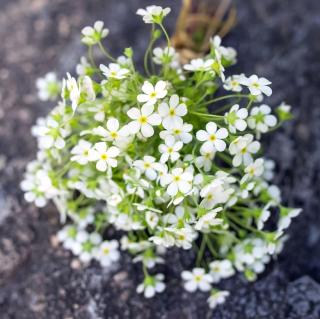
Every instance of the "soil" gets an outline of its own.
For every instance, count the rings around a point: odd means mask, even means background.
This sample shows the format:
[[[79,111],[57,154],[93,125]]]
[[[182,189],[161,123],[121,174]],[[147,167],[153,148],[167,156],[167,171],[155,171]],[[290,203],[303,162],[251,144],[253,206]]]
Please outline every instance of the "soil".
[[[316,0],[290,0],[238,1],[238,24],[226,39],[226,43],[236,48],[239,54],[239,62],[233,72],[256,73],[272,80],[274,93],[270,103],[276,105],[283,100],[294,106],[295,120],[264,140],[266,153],[277,162],[276,183],[282,188],[284,201],[289,205],[303,208],[303,212],[290,229],[290,237],[282,254],[255,283],[248,283],[239,275],[222,283],[221,287],[231,291],[231,295],[225,304],[213,311],[208,309],[205,295],[200,293],[190,294],[182,289],[178,275],[185,266],[185,257],[174,251],[170,253],[165,272],[168,286],[166,292],[151,300],[146,300],[135,292],[135,287],[141,280],[141,270],[125,256],[118,265],[107,271],[94,264],[84,269],[69,253],[58,247],[54,235],[59,228],[58,215],[53,205],[39,210],[24,201],[19,185],[26,163],[35,156],[36,144],[30,133],[30,127],[38,117],[47,113],[53,105],[37,102],[34,80],[53,69],[61,76],[74,69],[76,62],[86,51],[79,41],[79,34],[82,27],[101,18],[110,29],[109,46],[115,54],[120,54],[123,48],[131,46],[135,49],[137,61],[142,57],[149,30],[134,13],[139,8],[152,2],[141,0],[54,0],[0,0],[0,177],[0,319],[71,319],[126,318],[201,319],[205,318],[226,319],[320,319],[320,118],[320,2]],[[173,28],[179,2],[157,1],[161,5],[172,5],[173,12],[168,20],[169,27]]]

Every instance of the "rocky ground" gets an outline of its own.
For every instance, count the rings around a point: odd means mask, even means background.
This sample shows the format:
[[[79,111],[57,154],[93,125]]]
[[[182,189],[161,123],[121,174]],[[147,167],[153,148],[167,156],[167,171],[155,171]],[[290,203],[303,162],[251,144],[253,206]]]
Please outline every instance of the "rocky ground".
[[[291,227],[289,241],[279,259],[270,266],[257,282],[249,284],[240,276],[226,281],[222,286],[232,291],[232,295],[224,305],[212,312],[206,307],[206,296],[201,294],[191,295],[183,291],[177,279],[184,263],[178,254],[172,252],[168,265],[164,270],[168,279],[168,288],[165,293],[148,302],[135,293],[135,288],[141,277],[139,270],[125,257],[121,263],[108,272],[95,265],[82,270],[68,253],[57,246],[53,236],[59,227],[58,217],[53,206],[40,210],[24,203],[19,186],[25,164],[35,156],[36,145],[30,134],[30,128],[38,116],[46,114],[51,107],[36,101],[34,80],[53,68],[61,75],[73,69],[78,58],[86,52],[79,42],[79,33],[82,27],[98,19],[104,20],[111,29],[110,46],[115,53],[120,53],[121,49],[130,45],[137,50],[138,59],[146,42],[148,30],[134,14],[137,8],[152,2],[140,0],[53,0],[0,0],[0,168],[0,317],[4,319],[117,318],[130,318],[201,319],[205,318],[242,319],[313,319],[320,318],[320,103],[320,2],[316,0],[291,0],[239,1],[238,25],[225,40],[239,51],[239,64],[237,69],[248,74],[255,72],[272,80],[274,92],[272,102],[276,104],[284,99],[295,107],[295,120],[273,135],[265,139],[266,152],[277,162],[277,182],[283,190],[283,197],[289,205],[302,207],[304,212]],[[172,27],[176,11],[168,22]],[[158,1],[162,6],[171,2],[167,1]],[[177,9],[178,1],[172,6]]]

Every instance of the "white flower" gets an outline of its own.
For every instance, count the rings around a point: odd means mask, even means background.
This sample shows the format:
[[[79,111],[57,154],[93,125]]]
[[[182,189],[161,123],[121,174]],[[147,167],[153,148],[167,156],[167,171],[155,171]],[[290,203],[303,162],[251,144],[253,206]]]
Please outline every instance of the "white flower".
[[[263,93],[267,96],[271,96],[272,94],[272,89],[268,86],[272,83],[271,82],[265,78],[260,78],[259,79],[257,75],[252,75],[248,78],[244,76],[241,79],[240,84],[247,86],[251,94],[255,96],[258,96]]]
[[[210,70],[211,66],[211,65],[214,61],[213,59],[207,60],[207,61],[203,59],[199,58],[195,59],[192,59],[189,64],[185,64],[184,67],[185,70],[193,72],[204,72]]]
[[[214,158],[216,153],[214,149],[208,149],[208,150],[202,145],[200,149],[200,152],[201,156],[200,156],[195,159],[195,163],[198,168],[203,168],[205,172],[209,172],[211,170]]]
[[[257,220],[257,226],[258,230],[262,230],[266,221],[268,220],[271,214],[270,210],[269,210],[271,203],[268,203],[261,211],[261,212]]]
[[[243,178],[242,177],[241,183],[244,182],[245,182],[249,179],[255,177],[259,177],[263,174],[264,168],[264,161],[262,158],[258,158],[260,159],[257,159],[252,163],[248,165],[245,169],[246,176],[245,174]]]
[[[179,56],[178,54],[173,47],[168,47],[162,48],[158,47],[153,50],[154,55],[153,60],[154,62],[159,65],[164,65],[168,64],[169,65],[173,68],[175,69],[179,67]]]
[[[67,74],[67,79],[63,79],[62,86],[62,93],[64,100],[67,96],[70,100],[72,105],[72,109],[74,113],[79,103],[81,95],[81,91],[80,87],[77,82],[77,80],[68,73]]]
[[[184,284],[184,288],[189,292],[194,292],[199,289],[200,290],[204,292],[209,291],[211,288],[211,284],[213,281],[212,277],[208,274],[206,274],[204,269],[200,268],[195,268],[191,271],[193,272],[187,271],[183,271],[181,274],[182,278],[185,282]]]
[[[159,152],[162,153],[160,160],[161,164],[166,162],[170,159],[171,162],[175,162],[179,159],[180,155],[179,151],[182,149],[183,145],[184,144],[180,141],[175,141],[175,138],[172,136],[168,136],[165,140],[165,144],[160,144],[159,147]]]
[[[108,267],[113,263],[119,260],[120,256],[120,254],[118,250],[119,245],[117,241],[116,240],[112,240],[110,241],[103,241],[100,245],[96,254],[97,259],[103,267]]]
[[[144,282],[138,285],[137,290],[138,293],[144,293],[145,298],[153,298],[156,293],[160,293],[164,291],[165,289],[165,285],[163,282],[164,278],[164,274],[158,274],[154,276],[147,276],[144,281]]]
[[[153,86],[150,82],[146,81],[144,83],[142,87],[143,94],[139,94],[137,97],[138,102],[142,103],[146,103],[148,105],[152,105],[156,104],[158,100],[163,99],[167,94],[168,93],[167,88],[167,82],[161,80],[157,82],[155,86]]]
[[[210,308],[213,309],[217,307],[219,305],[224,303],[226,299],[230,294],[228,291],[214,291],[210,296],[207,301],[208,303]]]
[[[115,118],[111,118],[107,120],[106,129],[100,126],[91,130],[94,135],[97,135],[105,138],[105,140],[110,141],[117,141],[122,138],[127,136],[128,134],[128,128],[125,126],[120,129],[120,125],[118,120]]]
[[[89,46],[91,46],[99,42],[109,34],[109,30],[105,28],[103,28],[105,24],[101,21],[96,21],[93,27],[89,26],[84,27],[81,32],[83,36],[81,41],[85,44]]]
[[[231,188],[224,189],[223,185],[221,180],[215,180],[201,190],[200,195],[203,199],[201,202],[201,206],[207,209],[212,209],[215,205],[226,203],[233,192],[233,189]]]
[[[161,124],[161,118],[158,114],[154,113],[153,114],[154,109],[153,105],[144,104],[141,109],[141,110],[137,108],[131,108],[127,113],[127,114],[133,121],[128,124],[128,128],[131,134],[135,134],[139,132],[140,131],[143,136],[147,138],[152,136],[154,134],[154,130],[152,126],[156,126]]]
[[[79,75],[89,75],[90,72],[92,67],[91,66],[86,57],[82,56],[80,59],[80,63],[76,65],[76,73]]]
[[[174,126],[170,129],[165,130],[160,132],[160,134],[159,134],[161,139],[166,139],[166,137],[170,136],[174,136],[176,139],[181,141],[185,144],[186,144],[190,143],[192,139],[192,135],[188,132],[192,132],[193,127],[192,125],[187,123],[183,123],[183,121],[177,121]]]
[[[197,222],[195,226],[195,229],[202,232],[208,232],[210,231],[210,227],[215,226],[221,225],[223,222],[223,220],[219,218],[216,218],[218,212],[222,211],[222,209],[223,208],[219,207],[215,209],[211,211],[210,211],[200,218]]]
[[[270,114],[271,112],[271,108],[267,105],[264,104],[260,106],[252,108],[249,119],[248,120],[248,124],[251,129],[255,129],[258,131],[256,132],[266,133],[269,129],[270,127],[274,127],[277,123],[277,119],[274,115]]]
[[[146,222],[151,229],[154,229],[157,225],[159,221],[159,217],[158,217],[157,213],[151,211],[147,211],[145,216]]]
[[[143,21],[148,24],[155,23],[161,23],[164,17],[168,15],[171,11],[171,9],[167,7],[168,8],[163,8],[159,6],[151,5],[152,6],[147,6],[146,9],[138,9],[137,11],[137,15],[139,15],[143,17]]]
[[[270,181],[272,180],[274,176],[275,162],[273,160],[269,159],[265,159],[264,162],[264,169],[263,178],[268,181]]]
[[[240,83],[243,76],[244,75],[234,75],[232,76],[227,78],[225,81],[223,86],[225,90],[230,91],[236,92],[240,92],[242,91],[242,87]]]
[[[167,193],[171,196],[175,196],[178,192],[185,194],[192,190],[192,184],[193,176],[190,172],[182,170],[184,169],[182,168],[174,168],[171,172],[167,174],[162,178],[165,185],[168,185],[167,189]]]
[[[47,199],[50,199],[58,193],[57,189],[52,185],[52,182],[46,171],[41,169],[32,174],[26,174],[25,178],[20,185],[22,190],[25,192],[24,197],[27,202],[34,202],[37,207],[43,207],[47,204]]]
[[[71,154],[74,155],[71,157],[71,161],[75,161],[77,162],[81,165],[85,165],[88,163],[89,159],[89,153],[91,149],[92,145],[90,142],[84,140],[80,140],[76,146],[71,150]]]
[[[110,63],[108,67],[102,64],[100,64],[100,69],[107,78],[112,78],[120,80],[126,78],[128,75],[130,71],[128,69],[124,68],[122,68],[119,64],[115,63]]]
[[[41,118],[37,119],[37,123],[32,129],[32,135],[38,137],[38,143],[40,149],[50,149],[54,147],[58,149],[63,149],[65,146],[65,137],[67,136],[68,132],[66,129],[61,127],[59,123],[55,120],[50,117],[45,120]]]
[[[225,119],[226,124],[230,125],[229,126],[229,131],[234,134],[235,134],[237,130],[242,132],[243,131],[247,128],[247,124],[245,120],[248,116],[248,112],[246,108],[243,108],[239,109],[239,105],[237,104],[232,106],[229,112],[225,113],[224,119]]]
[[[202,142],[206,142],[204,144],[204,148],[207,150],[211,150],[215,149],[220,152],[224,151],[226,147],[226,142],[222,140],[228,136],[228,131],[224,128],[222,128],[218,129],[216,124],[214,122],[210,122],[206,124],[206,131],[202,130],[198,131],[196,134],[197,139]]]
[[[164,216],[163,217],[163,221],[165,224],[169,224],[172,226],[181,226],[181,225],[185,226],[185,224],[190,223],[194,221],[194,217],[193,214],[191,214],[189,210],[187,214],[183,206],[178,206],[175,208],[174,215],[173,213],[167,214]]]
[[[301,213],[302,209],[282,209],[280,212],[280,218],[278,222],[278,230],[276,230],[280,233],[284,231],[283,230],[287,229],[290,225],[291,224],[291,220],[296,217]]]
[[[155,180],[157,177],[157,170],[162,167],[161,166],[160,164],[156,162],[154,157],[145,155],[143,158],[143,160],[137,160],[133,162],[133,166],[137,167],[141,173],[144,173],[147,177],[147,178],[151,180]]]
[[[103,172],[107,170],[108,166],[111,167],[116,167],[117,165],[117,161],[116,157],[118,156],[120,152],[118,148],[114,146],[107,148],[107,144],[104,142],[99,142],[94,145],[94,147],[89,152],[89,157],[90,161],[97,161],[96,166],[97,170]]]
[[[173,128],[178,124],[182,122],[182,121],[181,117],[185,116],[187,113],[187,108],[185,104],[184,103],[180,103],[178,95],[174,94],[176,95],[171,96],[169,100],[169,105],[166,103],[161,103],[158,108],[158,111],[160,115],[163,119],[162,123],[165,129],[171,129]]]
[[[235,274],[235,271],[233,267],[231,262],[229,260],[225,259],[225,260],[218,261],[214,261],[209,264],[210,272],[211,275],[213,279],[213,282],[216,283],[220,282],[221,279],[229,278]]]
[[[251,134],[248,134],[244,135],[237,138],[230,144],[229,149],[230,154],[235,156],[234,157],[232,162],[233,166],[237,167],[241,165],[242,163],[246,166],[252,163],[253,161],[252,154],[253,154],[257,153],[260,148],[260,143],[256,141],[253,141],[253,135]]]
[[[36,86],[38,90],[38,95],[39,99],[43,101],[54,100],[57,98],[60,92],[61,88],[61,84],[58,80],[56,74],[53,72],[49,72],[42,78],[38,78],[36,82]]]
[[[187,250],[192,248],[192,243],[197,236],[197,233],[190,227],[186,227],[184,228],[166,228],[166,230],[173,232],[175,240],[175,245],[184,249]]]
[[[222,43],[220,36],[216,35],[210,41],[211,45],[214,50],[218,51],[223,58],[229,62],[234,63],[236,62],[236,58],[237,54],[236,50],[230,47],[227,47],[221,46],[221,41]]]

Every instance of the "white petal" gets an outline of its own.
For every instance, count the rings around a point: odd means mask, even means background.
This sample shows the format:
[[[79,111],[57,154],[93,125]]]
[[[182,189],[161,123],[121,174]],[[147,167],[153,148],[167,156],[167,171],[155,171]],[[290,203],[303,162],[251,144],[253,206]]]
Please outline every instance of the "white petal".
[[[154,130],[150,124],[145,124],[141,126],[141,132],[144,137],[149,137],[153,136],[154,132]]]
[[[138,119],[141,115],[140,110],[137,108],[130,108],[132,109],[128,110],[127,115],[132,119]]]

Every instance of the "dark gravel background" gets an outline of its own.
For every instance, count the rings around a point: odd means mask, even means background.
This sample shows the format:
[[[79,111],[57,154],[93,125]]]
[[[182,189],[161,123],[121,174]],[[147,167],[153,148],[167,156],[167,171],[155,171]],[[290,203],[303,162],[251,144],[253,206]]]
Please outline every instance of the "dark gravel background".
[[[0,172],[0,319],[45,319],[151,318],[178,319],[182,318],[265,319],[320,319],[320,175],[320,0],[254,0],[238,1],[239,20],[237,26],[225,41],[239,51],[239,63],[235,70],[249,74],[255,72],[272,80],[274,92],[272,102],[276,104],[284,99],[294,106],[296,119],[265,140],[266,151],[270,157],[276,160],[278,173],[276,181],[282,188],[284,200],[290,205],[301,207],[305,210],[290,229],[291,237],[279,259],[270,266],[257,282],[249,284],[239,276],[224,283],[223,287],[231,290],[232,295],[224,305],[212,312],[206,305],[206,296],[198,293],[192,295],[183,291],[178,280],[183,264],[179,255],[172,252],[168,265],[164,270],[167,276],[168,288],[165,293],[148,302],[135,293],[135,288],[141,277],[138,267],[132,265],[126,256],[112,271],[107,272],[94,265],[86,269],[81,269],[68,253],[57,246],[53,236],[59,227],[58,216],[53,206],[40,210],[24,203],[19,186],[25,164],[35,156],[36,145],[30,134],[30,128],[38,116],[46,114],[51,107],[37,102],[34,84],[35,79],[53,68],[61,75],[73,69],[78,58],[86,52],[79,42],[79,34],[82,27],[98,19],[104,20],[111,30],[110,46],[115,53],[121,53],[121,49],[130,45],[137,50],[137,59],[141,56],[147,37],[148,29],[134,14],[137,8],[152,3],[144,0],[0,0],[0,155],[7,160]],[[175,9],[168,22],[172,27],[179,1],[158,1],[159,5],[171,4]]]

